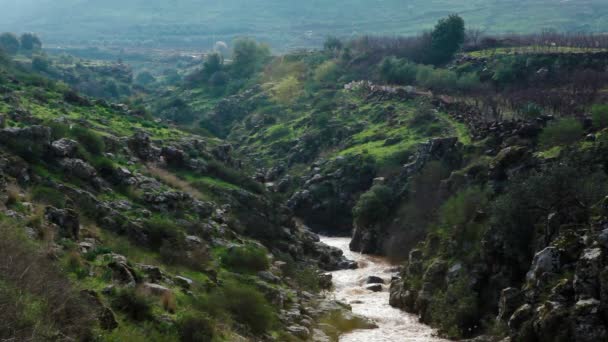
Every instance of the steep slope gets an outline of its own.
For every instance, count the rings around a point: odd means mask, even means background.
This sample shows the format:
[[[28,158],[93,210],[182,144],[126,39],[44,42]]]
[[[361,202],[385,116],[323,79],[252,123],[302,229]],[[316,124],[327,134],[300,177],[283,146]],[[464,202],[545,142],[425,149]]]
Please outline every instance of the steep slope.
[[[0,170],[2,175],[0,229],[2,233],[0,280],[0,337],[63,340],[93,338],[104,341],[169,341],[300,340],[312,335],[336,340],[340,330],[330,324],[335,321],[337,327],[370,326],[367,322],[349,313],[348,308],[316,294],[323,283],[320,269],[330,270],[354,266],[341,256],[341,251],[319,243],[318,237],[294,222],[290,212],[272,199],[263,186],[245,175],[247,168],[230,147],[217,139],[202,138],[145,118],[145,112],[130,110],[128,106],[84,97],[66,87],[35,74],[25,66],[2,56],[0,70],[2,127],[0,131]],[[326,324],[317,329],[320,320]]]

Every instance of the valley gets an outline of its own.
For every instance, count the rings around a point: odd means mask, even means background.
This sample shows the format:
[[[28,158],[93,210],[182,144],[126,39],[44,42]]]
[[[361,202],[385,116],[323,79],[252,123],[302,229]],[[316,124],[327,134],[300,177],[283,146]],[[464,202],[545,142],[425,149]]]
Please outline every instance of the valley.
[[[546,32],[497,35],[469,30],[477,21],[453,14],[431,24],[412,23],[430,33],[406,36],[360,35],[345,38],[323,37],[316,49],[288,49],[280,54],[261,41],[245,37],[201,55],[158,47],[157,53],[135,53],[125,60],[49,48],[35,35],[0,34],[0,235],[0,341],[313,341],[317,342],[402,341],[600,341],[608,339],[608,38],[604,34]],[[173,22],[190,1],[168,8],[154,2],[147,10],[168,10],[165,20]],[[117,5],[110,1],[102,14],[114,18]],[[431,2],[428,8],[451,8],[447,3]],[[81,12],[83,4],[73,0],[70,11]],[[481,2],[470,2],[469,14],[478,11]],[[527,13],[538,3],[530,2],[519,9]],[[298,7],[277,6],[273,10],[297,11]],[[287,33],[282,39],[301,44]],[[341,37],[340,27],[327,28]],[[235,4],[231,11],[248,12]]]

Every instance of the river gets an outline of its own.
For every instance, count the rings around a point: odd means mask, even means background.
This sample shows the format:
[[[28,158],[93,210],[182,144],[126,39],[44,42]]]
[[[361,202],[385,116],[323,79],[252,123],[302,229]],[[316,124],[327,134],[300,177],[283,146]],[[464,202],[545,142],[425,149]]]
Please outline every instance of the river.
[[[395,266],[382,257],[365,255],[350,251],[348,247],[350,238],[321,237],[321,241],[328,245],[336,247],[342,250],[347,258],[358,262],[360,268],[353,270],[343,270],[332,272],[335,298],[351,305],[354,313],[371,319],[378,325],[378,329],[357,330],[341,336],[340,342],[423,342],[448,341],[434,336],[434,329],[420,323],[416,316],[392,307],[388,304],[389,300],[389,294],[388,289]],[[381,292],[375,292],[365,289],[367,276],[377,276],[383,279],[385,283]]]

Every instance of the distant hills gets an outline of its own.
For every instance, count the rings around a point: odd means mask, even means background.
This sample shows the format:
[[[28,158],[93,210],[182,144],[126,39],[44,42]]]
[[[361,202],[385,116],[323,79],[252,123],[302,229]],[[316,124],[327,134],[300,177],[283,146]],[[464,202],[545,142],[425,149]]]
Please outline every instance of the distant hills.
[[[0,31],[34,31],[40,33],[45,41],[52,44],[134,46],[208,49],[217,40],[230,41],[239,36],[251,36],[269,43],[277,50],[317,46],[329,35],[344,37],[363,34],[412,34],[430,28],[439,18],[454,12],[461,14],[470,26],[480,28],[489,32],[527,32],[544,30],[600,32],[608,31],[608,3],[604,0],[353,0],[310,0],[306,1],[282,0],[104,0],[0,0],[3,9],[0,13]]]

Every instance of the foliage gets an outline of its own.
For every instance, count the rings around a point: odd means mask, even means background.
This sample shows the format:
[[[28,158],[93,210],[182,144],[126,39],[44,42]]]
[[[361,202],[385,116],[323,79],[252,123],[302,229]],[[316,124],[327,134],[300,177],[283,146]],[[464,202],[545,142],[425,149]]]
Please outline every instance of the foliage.
[[[31,194],[32,199],[58,208],[64,208],[66,203],[66,198],[64,194],[58,190],[48,187],[41,185],[37,185],[32,189]]]
[[[214,326],[210,319],[200,314],[188,314],[188,315],[181,317],[177,323],[178,328],[179,326],[180,340],[182,342],[208,342],[212,340],[214,335]]]
[[[391,189],[389,187],[382,185],[374,185],[371,189],[362,195],[353,209],[353,215],[356,223],[361,226],[365,226],[379,221],[386,217],[389,211],[393,194]]]
[[[474,332],[477,327],[479,319],[479,312],[476,292],[471,290],[469,283],[470,279],[462,277],[454,283],[449,285],[446,291],[434,294],[429,305],[431,320],[439,326],[440,332],[452,339],[456,339],[469,336]]]
[[[329,60],[320,65],[319,65],[315,71],[314,76],[314,80],[319,83],[327,85],[332,84],[336,82],[340,75],[340,70],[338,64],[333,60]]]
[[[333,36],[328,36],[330,37],[327,37],[323,45],[325,51],[327,51],[333,53],[342,50],[343,46],[343,45],[342,41],[338,38]]]
[[[602,129],[608,127],[608,105],[604,104],[598,104],[593,106],[591,111],[592,115],[593,125],[597,128]]]
[[[453,14],[446,18],[439,20],[431,34],[431,50],[430,54],[432,63],[437,65],[448,62],[460,48],[464,42],[465,34],[465,26],[464,21],[460,16]]]
[[[47,340],[49,336],[55,336],[62,335],[66,338],[77,340],[88,340],[91,336],[91,332],[95,319],[93,310],[82,295],[71,284],[58,267],[23,234],[24,228],[19,223],[3,221],[0,225],[0,280],[0,301],[2,308],[0,324],[0,340]]]
[[[300,83],[297,78],[293,76],[289,76],[282,80],[272,89],[274,96],[279,103],[286,105],[293,103],[300,95],[302,91],[302,87]]]
[[[545,148],[561,145],[568,145],[574,143],[583,135],[584,131],[581,123],[577,119],[571,118],[563,118],[549,124],[544,128],[539,137],[539,144]]]
[[[45,72],[49,70],[50,66],[50,62],[46,57],[39,55],[38,56],[34,56],[32,59],[32,69],[39,72]]]
[[[214,291],[210,296],[209,301],[210,306],[225,310],[238,322],[244,324],[255,334],[260,334],[268,332],[275,320],[274,314],[271,306],[260,292],[251,286],[233,281],[226,281],[221,289]]]
[[[403,59],[399,59],[395,57],[387,57],[382,60],[379,67],[380,71],[380,75],[382,79],[389,83],[405,85],[412,84],[416,81],[417,70],[417,66],[415,64]]]
[[[143,86],[148,86],[156,82],[156,78],[149,72],[147,71],[143,71],[137,75],[135,79],[135,83],[136,83]]]
[[[234,184],[255,193],[263,193],[264,189],[263,185],[250,178],[218,161],[214,160],[208,160],[208,168],[207,170],[209,174],[227,182]]]
[[[150,319],[152,316],[152,305],[150,299],[135,289],[125,288],[118,291],[112,301],[112,306],[116,309],[126,314],[131,320],[138,321],[142,321]]]
[[[94,155],[99,155],[103,153],[105,149],[105,143],[103,139],[100,135],[93,131],[89,129],[79,126],[75,126],[69,131],[69,135],[77,140],[81,144],[83,145],[86,150],[90,153]]]
[[[219,53],[212,53],[207,56],[203,64],[203,71],[207,79],[209,79],[215,74],[222,71],[224,61],[222,57]]]
[[[255,72],[259,71],[270,55],[270,50],[268,46],[261,44],[259,44],[255,41],[251,39],[239,39],[235,41],[233,51],[233,62],[231,66],[232,71],[236,78],[250,78]]]
[[[12,33],[3,33],[1,34],[0,35],[0,50],[4,51],[10,55],[14,55],[18,53],[20,48],[20,43],[16,35]]]
[[[37,51],[41,50],[42,46],[42,42],[41,41],[37,35],[33,33],[23,33],[20,38],[20,41],[21,49],[25,51]]]
[[[235,246],[228,249],[223,252],[220,257],[223,265],[235,271],[242,272],[256,272],[268,269],[269,265],[269,260],[267,255],[267,251],[263,248],[253,244],[249,244],[241,246]]]

